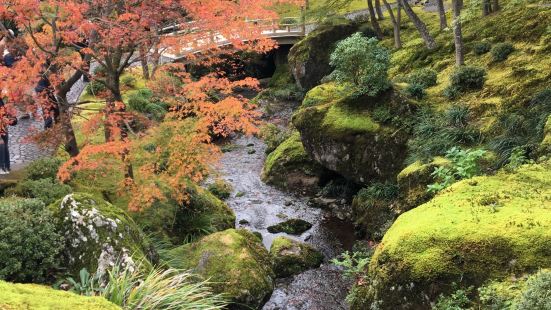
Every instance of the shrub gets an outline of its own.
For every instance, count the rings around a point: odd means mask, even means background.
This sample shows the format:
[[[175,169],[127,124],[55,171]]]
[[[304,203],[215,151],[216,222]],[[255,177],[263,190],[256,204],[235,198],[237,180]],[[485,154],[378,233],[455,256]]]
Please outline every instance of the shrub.
[[[134,76],[130,75],[126,75],[121,78],[121,84],[126,87],[129,88],[134,88],[136,85],[137,80],[136,79]]]
[[[482,89],[486,80],[486,71],[482,68],[470,66],[462,66],[457,68],[450,78],[450,85],[444,91],[444,95],[449,98],[452,99],[456,98],[460,93],[472,90]]]
[[[343,267],[343,277],[347,279],[356,279],[365,274],[365,272],[373,254],[373,249],[370,249],[366,251],[356,251],[352,252],[346,251],[338,257],[331,260],[331,263],[337,266]]]
[[[260,132],[260,137],[263,139],[267,146],[265,153],[268,154],[274,151],[277,147],[291,136],[291,131],[289,130],[282,129],[274,124],[270,123],[261,127]]]
[[[229,183],[222,179],[216,179],[214,183],[209,185],[208,189],[212,194],[220,199],[224,200],[230,197],[231,193],[233,190],[232,186]]]
[[[514,46],[512,44],[508,43],[497,43],[491,50],[492,57],[494,62],[500,62],[505,61],[514,50]]]
[[[461,289],[455,291],[455,292],[448,296],[441,295],[438,300],[436,304],[433,308],[433,310],[457,310],[470,309],[471,302],[469,298],[468,299],[468,294],[472,291],[472,287],[470,287],[465,290]]]
[[[349,83],[353,84],[359,94],[366,94],[370,96],[375,96],[390,87],[388,79],[388,73],[390,58],[389,50],[378,44],[378,40],[374,38],[366,38],[360,33],[356,33],[349,37],[339,42],[330,57],[330,65],[336,69],[329,76],[340,83]]]
[[[473,51],[475,55],[482,55],[487,53],[491,50],[492,46],[491,43],[490,43],[486,41],[482,41],[474,43],[473,47]]]
[[[436,71],[427,68],[423,68],[423,69],[416,70],[409,74],[407,79],[408,83],[412,84],[416,84],[424,88],[426,88],[434,86],[437,84],[437,75]]]
[[[128,98],[127,102],[129,109],[137,112],[151,115],[154,119],[161,120],[167,112],[167,108],[166,104],[158,100],[154,95],[151,90],[147,89],[141,89],[136,91],[130,92]]]
[[[517,306],[517,310],[546,310],[551,309],[551,271],[540,271],[534,276],[529,279],[526,284],[526,288],[519,299]]]
[[[102,83],[96,80],[91,80],[86,87],[86,93],[90,95],[96,95],[103,92],[107,89],[105,85],[105,84]]]
[[[222,296],[211,292],[207,282],[201,282],[196,280],[193,275],[187,272],[170,268],[166,270],[155,268],[147,272],[141,271],[145,268],[124,268],[117,264],[110,270],[106,285],[101,291],[100,295],[115,304],[120,306],[124,309],[164,309],[168,310],[175,309],[201,309],[208,310],[225,309],[227,303]]]
[[[422,99],[426,96],[426,92],[424,86],[419,84],[409,84],[407,88],[406,89],[407,94],[413,98],[418,99]]]
[[[447,152],[446,157],[451,161],[451,165],[449,166],[436,167],[433,173],[431,174],[438,182],[428,186],[428,191],[432,193],[438,192],[448,187],[459,180],[471,178],[479,173],[479,167],[477,162],[486,152],[483,150],[462,150],[456,147],[454,147]]]
[[[6,199],[0,201],[0,279],[17,282],[42,282],[46,280],[48,273],[55,265],[57,256],[62,249],[62,239],[55,229],[53,216],[43,203],[37,200],[29,199]]]
[[[68,185],[60,183],[53,179],[47,178],[48,179],[32,180],[26,180],[21,182],[12,190],[7,192],[18,196],[28,198],[35,198],[41,200],[46,206],[72,192],[72,188]]]
[[[48,178],[55,179],[60,166],[62,164],[62,160],[52,157],[45,157],[47,158],[42,158],[35,161],[29,164],[25,169],[25,175],[26,179],[35,180],[39,180]]]

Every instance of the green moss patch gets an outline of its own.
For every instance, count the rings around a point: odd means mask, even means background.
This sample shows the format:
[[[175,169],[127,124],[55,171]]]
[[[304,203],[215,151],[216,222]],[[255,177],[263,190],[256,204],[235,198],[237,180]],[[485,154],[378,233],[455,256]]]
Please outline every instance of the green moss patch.
[[[299,242],[283,236],[275,238],[270,249],[270,254],[274,262],[274,270],[277,277],[288,277],[292,275],[300,273],[308,269],[317,267],[323,262],[323,255],[308,244]]]
[[[260,307],[265,299],[269,297],[273,289],[273,281],[274,275],[270,258],[268,252],[263,246],[258,238],[251,231],[230,229],[206,236],[194,243],[185,245],[174,249],[169,252],[169,256],[173,258],[169,265],[175,268],[190,269],[206,279],[210,279],[214,292],[224,293],[236,303],[235,307],[241,307],[245,309]]]
[[[289,234],[296,235],[300,235],[311,228],[312,224],[308,222],[301,219],[291,219],[284,222],[279,223],[275,225],[270,226],[266,229],[271,233],[281,233],[283,232]]]
[[[425,204],[401,215],[387,233],[372,259],[370,270],[374,285],[366,295],[371,302],[378,300],[391,307],[396,301],[405,298],[413,303],[423,303],[420,297],[424,294],[434,297],[439,292],[447,289],[452,282],[458,282],[477,285],[489,278],[504,277],[512,273],[528,271],[551,266],[551,163],[523,166],[514,173],[500,173],[494,176],[475,177],[455,184]],[[391,293],[389,287],[403,288]]]
[[[89,297],[81,296],[68,292],[56,290],[48,287],[34,284],[16,284],[0,281],[0,308],[7,310],[32,309],[41,310],[53,309],[66,310],[82,309],[97,310],[115,310],[121,308],[109,302],[101,297]]]

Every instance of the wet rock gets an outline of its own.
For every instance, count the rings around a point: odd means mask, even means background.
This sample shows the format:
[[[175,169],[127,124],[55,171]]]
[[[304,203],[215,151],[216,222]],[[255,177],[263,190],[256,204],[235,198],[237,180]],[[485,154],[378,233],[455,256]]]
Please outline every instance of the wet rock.
[[[289,234],[295,235],[299,235],[310,229],[312,226],[312,224],[306,221],[299,219],[292,219],[282,222],[276,225],[270,226],[266,229],[271,233],[279,233],[283,232]]]
[[[272,269],[272,263],[268,252],[263,246],[258,237],[249,231],[242,229],[230,229],[225,231],[212,234],[204,237],[197,242],[181,246],[170,251],[170,256],[180,258],[169,263],[170,267],[182,269],[190,269],[206,279],[210,279],[211,285],[215,292],[226,294],[234,303],[231,309],[258,309],[270,295],[274,287],[273,279],[275,275]]]
[[[252,149],[251,149],[246,152],[250,155],[257,153],[256,152],[256,150]]]
[[[241,225],[245,225],[249,224],[249,221],[245,219],[240,219],[238,223]]]
[[[302,272],[308,269],[319,267],[323,260],[323,255],[311,246],[305,243],[299,242],[283,236],[279,236],[274,240],[270,249],[270,254],[274,262],[274,270],[277,277],[288,277]]]
[[[320,197],[316,197],[309,200],[309,204],[311,207],[323,209],[329,209],[331,205],[336,204],[338,199]]]
[[[287,201],[283,204],[286,206],[290,206],[294,203],[293,202],[289,200],[290,201]]]
[[[124,265],[132,266],[138,261],[144,259],[156,260],[156,254],[146,238],[131,218],[123,211],[107,202],[87,194],[79,193],[73,193],[48,206],[55,218],[55,225],[64,238],[66,244],[63,254],[63,261],[60,265],[68,268],[73,274],[77,274],[83,267],[92,272],[103,273],[108,267],[120,260]]]

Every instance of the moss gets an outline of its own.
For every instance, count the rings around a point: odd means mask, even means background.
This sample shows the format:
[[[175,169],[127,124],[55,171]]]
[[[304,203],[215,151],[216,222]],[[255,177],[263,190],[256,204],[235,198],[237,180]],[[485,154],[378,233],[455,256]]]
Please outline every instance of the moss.
[[[309,91],[306,94],[301,107],[307,107],[326,104],[334,101],[346,96],[350,94],[350,92],[346,86],[344,85],[333,82],[329,82],[315,87]]]
[[[288,277],[292,275],[300,273],[308,269],[317,267],[323,262],[323,255],[308,244],[299,242],[283,236],[279,236],[273,240],[270,250],[270,254],[274,262],[274,270],[277,277]]]
[[[427,191],[427,186],[430,184],[435,183],[431,175],[436,168],[446,166],[450,164],[449,160],[443,157],[435,157],[430,163],[424,163],[420,161],[417,161],[403,169],[397,176],[397,180],[404,202],[406,206],[405,210],[415,207],[431,198],[431,196]]]
[[[154,254],[144,235],[133,221],[125,212],[105,201],[88,194],[80,193],[76,193],[68,195],[49,206],[54,216],[57,229],[64,238],[65,246],[63,253],[63,265],[71,272],[76,275],[83,267],[92,272],[97,271],[101,272],[106,265],[124,257],[133,257],[134,261],[143,259],[152,258]]]
[[[299,133],[294,131],[289,138],[282,143],[271,153],[267,156],[263,170],[262,178],[265,182],[273,184],[283,188],[293,189],[302,189],[316,187],[323,169],[313,161],[306,152],[303,146]]]
[[[289,234],[296,235],[300,235],[311,228],[312,224],[306,221],[299,219],[291,219],[284,222],[279,223],[275,225],[270,226],[267,228],[270,233],[279,233],[283,232]]]
[[[7,310],[30,309],[51,309],[68,310],[79,309],[102,310],[113,310],[121,308],[100,297],[89,297],[81,296],[68,292],[56,290],[48,287],[34,284],[16,284],[0,281],[0,308]]]
[[[544,126],[543,133],[544,133],[544,137],[539,147],[540,148],[539,153],[543,155],[549,155],[551,152],[551,116],[549,116]]]
[[[330,128],[330,133],[336,135],[350,135],[366,133],[372,133],[377,131],[381,128],[379,124],[374,121],[369,114],[364,111],[355,110],[345,105],[331,105],[327,112],[323,121],[322,126]]]
[[[268,253],[255,235],[248,231],[242,230],[229,229],[206,236],[194,243],[185,245],[174,249],[169,252],[169,256],[174,259],[168,264],[175,268],[190,269],[212,282],[213,290],[219,293],[224,293],[236,303],[236,308],[240,304],[255,308],[259,307],[266,298],[270,296],[274,286],[273,281],[274,275],[270,258]]]
[[[427,293],[430,298],[447,289],[453,281],[476,285],[490,278],[500,278],[512,273],[528,271],[551,266],[551,173],[551,162],[539,165],[527,165],[512,173],[500,173],[494,176],[475,177],[455,184],[429,202],[401,215],[387,233],[375,253],[370,265],[370,276],[375,284],[367,295],[370,302],[381,298],[385,306],[392,306],[395,301],[403,298],[413,303],[424,303],[420,296]],[[389,287],[403,288],[390,293]]]
[[[233,190],[233,188],[231,184],[222,179],[218,179],[208,186],[208,190],[214,195],[218,198],[224,200],[230,197],[231,194]]]

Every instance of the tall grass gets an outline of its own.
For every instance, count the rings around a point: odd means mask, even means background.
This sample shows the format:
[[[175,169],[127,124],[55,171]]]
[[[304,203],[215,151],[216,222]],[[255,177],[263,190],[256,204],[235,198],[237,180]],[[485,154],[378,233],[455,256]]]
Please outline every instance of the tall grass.
[[[154,268],[150,271],[144,272],[139,268],[124,268],[117,264],[108,273],[108,281],[104,288],[101,290],[100,295],[115,304],[120,306],[124,309],[164,309],[169,310],[173,309],[206,310],[224,309],[226,305],[225,299],[221,296],[212,292],[205,281],[199,281],[191,273],[174,269],[166,269]]]

